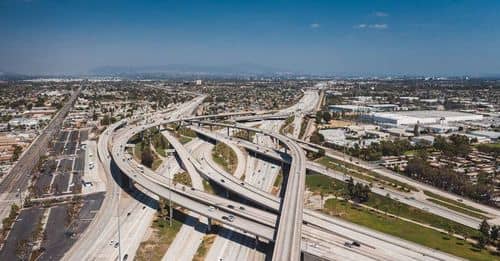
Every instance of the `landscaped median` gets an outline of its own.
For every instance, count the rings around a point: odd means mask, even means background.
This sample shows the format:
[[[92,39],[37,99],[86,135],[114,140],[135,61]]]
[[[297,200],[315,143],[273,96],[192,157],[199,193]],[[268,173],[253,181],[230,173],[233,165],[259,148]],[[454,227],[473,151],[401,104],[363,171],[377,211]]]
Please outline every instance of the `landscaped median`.
[[[141,261],[158,261],[162,259],[176,235],[180,230],[183,224],[182,214],[175,216],[181,216],[172,220],[172,226],[169,225],[168,202],[162,198],[159,203],[160,207],[151,227],[152,233],[146,241],[141,242],[136,254],[136,260]]]
[[[294,129],[293,122],[296,116],[292,115],[288,117],[281,126],[279,132],[279,133],[284,135],[288,134],[292,134]]]
[[[165,153],[165,149],[167,149],[169,145],[167,141],[167,143],[158,136],[159,134],[161,137],[161,134],[154,130],[145,130],[141,136],[141,134],[137,134],[132,137],[130,141],[134,146],[133,151],[131,148],[127,149],[129,153],[133,154],[135,160],[149,168],[155,170],[162,164],[162,160],[158,154]]]
[[[234,174],[235,171],[238,163],[236,153],[227,145],[221,142],[218,142],[214,147],[212,151],[212,155],[214,162],[223,167],[225,171]]]
[[[308,172],[306,183],[308,190],[328,198],[324,204],[323,212],[336,216],[351,222],[413,242],[458,256],[473,260],[492,260],[498,257],[488,250],[478,248],[473,244],[452,235],[458,234],[468,238],[476,239],[480,237],[480,231],[466,226],[394,200],[388,197],[381,196],[370,192],[366,201],[358,203],[350,202],[338,198],[351,198],[348,183],[344,182],[313,172]]]

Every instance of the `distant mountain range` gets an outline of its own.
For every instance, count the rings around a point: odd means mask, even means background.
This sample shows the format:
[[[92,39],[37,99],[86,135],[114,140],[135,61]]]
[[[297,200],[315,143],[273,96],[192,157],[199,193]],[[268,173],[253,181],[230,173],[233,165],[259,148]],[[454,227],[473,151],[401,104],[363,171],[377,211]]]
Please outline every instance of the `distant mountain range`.
[[[283,70],[271,67],[247,63],[242,63],[240,64],[213,66],[195,65],[179,64],[165,65],[151,66],[105,66],[97,67],[89,71],[90,74],[97,75],[110,75],[155,73],[174,74],[210,74],[208,75],[217,74],[227,75],[242,74],[270,74],[283,72]]]

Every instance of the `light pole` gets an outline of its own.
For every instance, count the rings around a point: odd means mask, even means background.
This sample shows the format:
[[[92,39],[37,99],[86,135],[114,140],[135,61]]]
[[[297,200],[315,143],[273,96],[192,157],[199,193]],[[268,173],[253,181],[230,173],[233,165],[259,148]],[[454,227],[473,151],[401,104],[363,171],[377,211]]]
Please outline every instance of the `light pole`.
[[[120,211],[119,205],[120,203],[120,198],[121,194],[119,190],[118,193],[118,197],[117,212],[117,216],[118,234],[118,241],[119,259],[117,260],[121,261],[121,242],[120,225],[120,217],[119,219]]]
[[[170,228],[172,225],[172,216],[173,218],[172,208],[171,193],[172,189],[171,184],[172,176],[170,170],[170,166],[168,163],[167,167],[169,176],[169,222]]]

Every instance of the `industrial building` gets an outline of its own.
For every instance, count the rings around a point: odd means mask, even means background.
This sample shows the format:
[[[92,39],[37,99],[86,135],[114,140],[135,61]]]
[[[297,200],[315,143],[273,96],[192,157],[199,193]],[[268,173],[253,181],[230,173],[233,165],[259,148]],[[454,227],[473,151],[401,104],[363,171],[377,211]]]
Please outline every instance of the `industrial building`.
[[[378,124],[397,125],[404,125],[427,124],[442,124],[450,122],[472,121],[477,120],[482,120],[484,116],[476,114],[451,111],[445,111],[429,110],[427,111],[411,111],[391,112],[387,112],[373,113],[368,116],[373,122]]]

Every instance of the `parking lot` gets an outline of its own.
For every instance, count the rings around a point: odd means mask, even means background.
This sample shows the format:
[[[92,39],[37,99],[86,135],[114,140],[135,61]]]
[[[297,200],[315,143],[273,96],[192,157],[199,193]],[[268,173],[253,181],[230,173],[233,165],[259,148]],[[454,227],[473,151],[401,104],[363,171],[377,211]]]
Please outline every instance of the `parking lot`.
[[[74,193],[80,193],[82,185],[81,178],[84,172],[85,166],[85,147],[81,144],[89,138],[88,130],[62,130],[53,141],[53,145],[50,154],[48,162],[46,162],[47,166],[39,175],[38,179],[34,185],[36,197],[44,197],[62,195]]]
[[[101,205],[104,198],[104,193],[96,193],[76,198],[58,197],[80,193],[82,186],[82,178],[84,174],[86,161],[86,146],[81,144],[89,138],[88,130],[84,130],[61,130],[52,142],[52,146],[48,149],[49,154],[46,160],[42,162],[39,169],[35,171],[30,198],[38,200],[48,198],[41,202],[37,201],[22,209],[9,234],[5,244],[0,251],[0,260],[27,260],[34,249],[40,247],[42,254],[37,260],[60,260],[64,254],[68,250],[90,223]],[[44,234],[43,239],[35,237],[35,231],[42,229]]]

